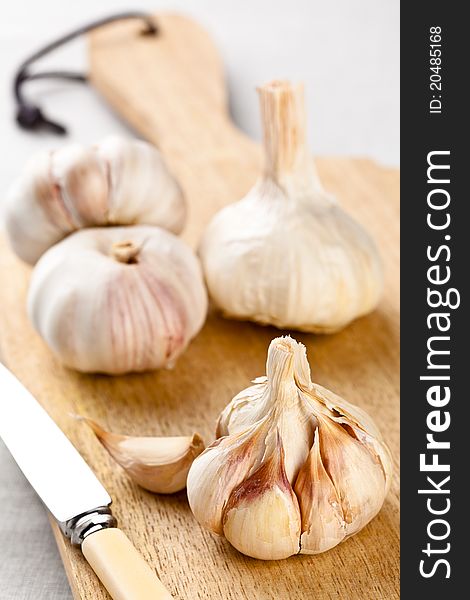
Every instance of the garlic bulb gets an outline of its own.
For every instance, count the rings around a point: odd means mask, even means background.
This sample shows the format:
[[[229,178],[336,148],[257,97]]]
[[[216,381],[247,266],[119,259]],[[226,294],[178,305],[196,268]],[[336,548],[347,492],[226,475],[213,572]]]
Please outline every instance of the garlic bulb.
[[[75,233],[51,248],[42,256],[33,271],[28,298],[28,312],[33,325],[57,356],[68,366],[80,371],[118,374],[133,371],[142,371],[171,365],[203,325],[207,310],[207,297],[198,260],[189,247],[174,235],[158,227],[146,226],[86,229]]]
[[[13,250],[24,261],[33,265],[48,248],[76,230],[94,226],[144,224],[160,226],[174,233],[180,233],[184,225],[186,216],[186,206],[180,187],[168,170],[158,150],[144,141],[109,137],[91,148],[73,144],[52,152],[44,152],[32,158],[21,176],[12,187],[8,195],[5,215],[6,227]]]
[[[142,487],[154,493],[170,494],[180,491],[186,487],[187,474],[193,461],[204,449],[204,442],[197,432],[191,436],[165,437],[138,437],[115,434],[105,430],[97,423],[90,419],[82,419],[87,423],[103,446],[114,459],[118,463],[123,467],[133,481]]]
[[[220,415],[217,428],[218,439],[195,460],[189,472],[187,486],[190,506],[199,523],[213,532],[224,536],[238,550],[252,557],[269,560],[285,558],[297,553],[314,554],[330,549],[365,526],[379,511],[389,488],[392,470],[390,454],[373,422],[365,412],[324,388],[311,382],[305,347],[288,336],[272,340],[268,351],[267,376],[259,378],[234,398]]]
[[[335,331],[356,318],[369,312],[377,305],[382,287],[382,266],[375,245],[364,229],[343,211],[331,196],[324,192],[317,176],[306,142],[303,88],[284,82],[274,82],[259,88],[259,92],[264,131],[266,165],[263,177],[243,199],[225,207],[214,216],[204,233],[199,251],[209,292],[215,304],[229,317],[252,320],[285,328],[323,333]]]

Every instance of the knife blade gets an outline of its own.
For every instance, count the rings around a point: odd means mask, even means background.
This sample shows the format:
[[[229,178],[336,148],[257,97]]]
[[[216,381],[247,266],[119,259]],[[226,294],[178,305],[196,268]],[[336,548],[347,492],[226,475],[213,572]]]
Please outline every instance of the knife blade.
[[[0,363],[0,435],[19,467],[57,522],[65,536],[71,539],[72,543],[80,546],[85,557],[114,600],[171,600],[172,597],[123,532],[116,527],[116,521],[110,510],[111,497],[77,450],[51,418],[19,380],[5,367]]]
[[[4,366],[0,365],[1,400],[0,405],[0,436],[24,474],[43,502],[58,522],[62,523],[91,510],[112,504],[110,496],[69,440],[28,391]]]

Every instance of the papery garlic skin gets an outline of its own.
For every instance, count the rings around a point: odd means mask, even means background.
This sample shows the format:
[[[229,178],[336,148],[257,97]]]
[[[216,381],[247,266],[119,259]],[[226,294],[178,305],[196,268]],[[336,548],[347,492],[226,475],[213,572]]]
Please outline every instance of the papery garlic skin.
[[[303,88],[284,82],[274,82],[259,89],[263,120],[266,163],[264,176],[243,199],[225,207],[214,216],[204,233],[199,250],[210,295],[217,306],[228,317],[250,320],[279,327],[322,333],[328,333],[342,328],[352,320],[373,310],[379,301],[383,285],[382,264],[374,242],[364,229],[343,211],[333,198],[323,191],[306,144]]]
[[[53,351],[64,364],[79,371],[118,374],[134,371],[143,371],[172,365],[203,325],[207,310],[207,297],[198,260],[190,248],[173,234],[157,227],[137,226],[133,227],[99,228],[83,230],[68,237],[48,250],[41,258],[33,271],[28,297],[28,314],[35,328]]]
[[[82,419],[87,423],[103,446],[109,453],[125,470],[133,481],[145,489],[155,493],[166,494],[171,494],[182,490],[186,487],[187,475],[192,462],[204,449],[204,442],[197,432],[191,436],[161,437],[146,437],[121,435],[104,430],[99,424],[90,419]]]
[[[12,185],[7,198],[5,213],[6,227],[13,250],[24,261],[34,264],[47,249],[71,233],[83,228],[96,226],[141,224],[156,225],[175,233],[180,233],[184,226],[186,218],[186,204],[179,184],[171,174],[158,150],[152,145],[140,140],[128,140],[112,136],[91,147],[72,144],[51,152],[43,152],[32,158],[17,181]]]
[[[204,526],[216,533],[223,534],[238,549],[252,557],[267,559],[283,558],[296,553],[316,554],[330,549],[365,526],[380,510],[389,488],[392,474],[391,456],[371,418],[364,412],[319,385],[312,383],[304,346],[288,336],[272,340],[268,351],[267,377],[255,380],[254,385],[239,393],[220,414],[216,435],[222,436],[195,460],[188,475],[188,498],[195,517]],[[295,542],[286,532],[296,531],[297,513],[300,524]],[[285,540],[278,548],[273,542],[279,529],[279,540]],[[274,505],[279,512],[274,516]]]

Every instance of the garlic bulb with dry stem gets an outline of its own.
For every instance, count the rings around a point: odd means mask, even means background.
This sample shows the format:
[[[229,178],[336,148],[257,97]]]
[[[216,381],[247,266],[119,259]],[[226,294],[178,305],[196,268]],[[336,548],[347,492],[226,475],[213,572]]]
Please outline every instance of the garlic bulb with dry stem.
[[[207,297],[198,260],[190,248],[176,236],[158,227],[136,226],[86,229],[71,235],[48,250],[41,258],[33,271],[28,298],[28,312],[33,325],[57,356],[68,366],[81,371],[115,374],[153,369],[172,365],[204,323],[207,310]]]
[[[163,437],[139,437],[122,435],[109,432],[105,430],[97,423],[89,418],[82,419],[87,423],[103,446],[114,459],[118,463],[123,467],[133,481],[142,487],[154,493],[169,494],[177,492],[185,488],[189,469],[193,461],[204,449],[204,442],[197,432],[191,436]]]
[[[195,460],[189,472],[187,487],[190,506],[199,523],[215,533],[225,536],[234,547],[251,557],[269,560],[285,558],[297,553],[314,554],[330,549],[365,526],[380,510],[389,487],[392,470],[390,454],[373,422],[365,412],[326,389],[312,382],[305,347],[288,336],[272,340],[268,351],[267,376],[259,378],[234,398],[220,415],[217,428],[218,439]]]
[[[94,226],[144,224],[160,226],[174,233],[181,233],[186,217],[186,206],[180,186],[169,171],[158,150],[152,145],[140,140],[127,140],[116,137],[109,137],[94,146],[87,147],[77,144],[69,145],[52,152],[44,152],[32,158],[10,191],[7,200],[5,216],[6,226],[11,244],[16,254],[27,263],[34,264],[48,248],[76,230]]]
[[[264,176],[243,199],[225,207],[215,215],[205,231],[200,247],[200,254],[209,291],[214,303],[229,317],[252,320],[285,328],[324,333],[339,329],[355,318],[367,313],[377,306],[382,287],[382,266],[375,244],[365,230],[342,210],[332,197],[324,192],[317,176],[306,142],[303,88],[284,82],[274,82],[260,87],[259,92],[264,131],[264,145],[266,161]]]

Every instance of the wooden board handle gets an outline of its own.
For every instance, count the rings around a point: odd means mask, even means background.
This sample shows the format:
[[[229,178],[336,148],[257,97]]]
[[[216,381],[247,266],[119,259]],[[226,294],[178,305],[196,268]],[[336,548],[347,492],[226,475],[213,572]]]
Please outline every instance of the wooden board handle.
[[[123,532],[116,528],[108,528],[91,534],[84,539],[81,548],[84,556],[113,599],[114,600],[172,600],[172,596]]]

